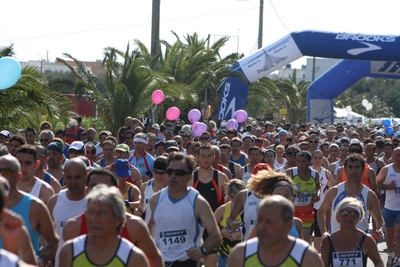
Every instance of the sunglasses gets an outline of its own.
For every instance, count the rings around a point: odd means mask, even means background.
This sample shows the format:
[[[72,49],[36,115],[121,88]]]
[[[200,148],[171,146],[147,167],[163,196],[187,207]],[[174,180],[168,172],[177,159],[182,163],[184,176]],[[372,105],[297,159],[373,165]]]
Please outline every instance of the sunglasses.
[[[5,169],[0,169],[0,174],[6,177],[8,177],[16,174],[17,172],[16,170],[9,168],[3,168]]]
[[[200,137],[199,140],[208,140],[210,138],[208,137]]]
[[[221,152],[222,157],[223,156],[226,156],[230,154],[230,152]]]
[[[362,153],[362,150],[358,149],[350,149],[349,152],[352,153],[358,153],[358,154]]]
[[[312,143],[318,143],[320,141],[318,140],[310,140],[307,142]]]
[[[166,173],[169,175],[175,174],[177,176],[182,176],[187,175],[192,173],[189,172],[184,170],[178,169],[167,168]]]
[[[6,139],[8,137],[1,135],[0,134],[0,139]]]
[[[124,138],[129,140],[133,139],[133,137],[126,137]]]
[[[167,172],[165,171],[158,171],[154,170],[154,174],[163,175]]]
[[[340,211],[340,215],[345,217],[349,215],[353,218],[359,218],[359,213],[356,211],[351,211],[343,209]]]
[[[40,142],[48,142],[50,140],[48,139],[40,139]]]
[[[232,145],[232,148],[239,148],[241,146],[239,145]]]

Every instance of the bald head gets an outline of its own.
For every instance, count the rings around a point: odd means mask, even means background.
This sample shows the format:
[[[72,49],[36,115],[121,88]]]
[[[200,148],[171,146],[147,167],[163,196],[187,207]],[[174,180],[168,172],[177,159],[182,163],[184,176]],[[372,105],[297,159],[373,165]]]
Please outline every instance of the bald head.
[[[64,166],[64,172],[68,172],[69,170],[78,169],[86,174],[87,172],[86,165],[84,161],[82,159],[78,158],[74,158],[67,161]]]
[[[268,207],[275,207],[280,208],[283,222],[288,222],[293,220],[294,212],[294,208],[293,203],[284,197],[280,195],[275,195],[271,196],[268,196],[263,199],[259,204],[256,212],[260,212],[263,208]]]
[[[48,151],[46,147],[39,145],[40,146],[36,146],[37,153],[42,155],[46,157],[48,157]]]
[[[19,174],[21,167],[19,161],[13,156],[9,154],[5,155],[0,157],[0,168],[4,169],[9,168],[7,169],[12,169],[18,172]]]

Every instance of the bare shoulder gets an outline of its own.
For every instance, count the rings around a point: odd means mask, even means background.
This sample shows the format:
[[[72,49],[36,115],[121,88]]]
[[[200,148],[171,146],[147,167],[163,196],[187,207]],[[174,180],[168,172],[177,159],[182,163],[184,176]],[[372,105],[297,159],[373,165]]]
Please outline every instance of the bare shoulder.
[[[318,267],[322,267],[324,266],[322,261],[318,253],[312,246],[308,246],[304,254],[303,260],[301,266],[307,267],[309,266]]]
[[[127,265],[128,267],[141,266],[145,267],[150,266],[148,261],[143,251],[140,249],[134,246],[133,246],[131,250],[131,251],[128,263]]]

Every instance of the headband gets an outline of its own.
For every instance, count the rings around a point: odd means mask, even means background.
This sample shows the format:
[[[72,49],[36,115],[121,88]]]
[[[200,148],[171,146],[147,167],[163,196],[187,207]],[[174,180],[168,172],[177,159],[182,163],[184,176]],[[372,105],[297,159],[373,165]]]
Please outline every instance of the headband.
[[[284,186],[288,188],[289,188],[290,191],[293,192],[293,187],[287,180],[283,180],[283,179],[275,183],[272,191],[274,191],[277,187]]]
[[[134,142],[138,142],[146,144],[148,144],[148,140],[144,139],[145,138],[135,137],[133,141]]]

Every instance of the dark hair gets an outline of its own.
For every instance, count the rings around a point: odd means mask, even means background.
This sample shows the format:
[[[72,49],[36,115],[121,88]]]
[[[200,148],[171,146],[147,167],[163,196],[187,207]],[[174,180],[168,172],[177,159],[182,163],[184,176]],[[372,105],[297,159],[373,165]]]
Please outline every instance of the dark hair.
[[[37,131],[33,128],[31,127],[29,127],[25,129],[24,133],[26,134],[28,132],[33,132],[35,136],[37,135]]]
[[[235,138],[236,137],[238,136],[238,131],[234,128],[231,128],[227,130],[227,136],[229,134],[233,134]]]
[[[62,134],[63,137],[65,137],[65,131],[61,129],[59,131],[58,129],[55,133],[55,135]]]
[[[385,141],[383,145],[383,148],[387,146],[390,146],[392,149],[393,151],[394,147],[393,145],[392,142],[388,141]],[[10,140],[11,142],[11,139]]]
[[[84,147],[85,147],[85,153],[86,151],[86,147],[91,147],[92,149],[92,154],[96,154],[97,150],[95,146],[92,142],[87,142]]]
[[[33,156],[35,163],[37,159],[37,151],[35,146],[27,144],[24,145],[20,146],[17,150],[15,156],[16,156],[20,153],[25,154],[29,154]]]
[[[249,148],[249,156],[251,152],[254,151],[258,151],[261,155],[261,148],[257,146],[253,146]]]
[[[231,149],[230,145],[226,144],[222,144],[221,146],[220,144],[220,149],[229,149],[230,152],[231,150]]]
[[[362,166],[363,171],[365,168],[365,159],[361,156],[363,155],[356,153],[354,153],[350,155],[345,159],[344,166],[345,170],[347,166],[349,161],[353,162],[356,161],[360,161]]]
[[[132,137],[135,136],[136,133],[132,130],[127,130],[125,134],[126,137],[126,134],[132,134]]]
[[[200,145],[198,151],[198,155],[200,155],[200,150],[201,150],[204,149],[202,150],[209,149],[211,151],[212,155],[215,155],[215,153],[211,144],[207,143],[200,143]]]
[[[118,187],[118,179],[115,173],[109,169],[100,167],[101,168],[95,168],[90,171],[86,179],[86,186],[88,186],[93,175],[108,175],[110,178],[110,180],[113,185],[113,186]]]
[[[20,136],[14,135],[9,139],[9,143],[11,143],[11,141],[16,141],[20,143],[20,145],[24,145],[26,144],[26,140],[22,137]]]
[[[105,144],[106,145],[112,145],[115,149],[116,145],[113,141],[114,140],[105,140],[103,143],[103,148]],[[111,136],[106,137],[108,138]]]
[[[169,166],[171,162],[175,160],[180,161],[185,161],[190,173],[192,173],[196,167],[197,166],[197,162],[196,158],[190,155],[186,156],[181,152],[171,152],[173,153],[169,153],[167,160],[167,167]]]

